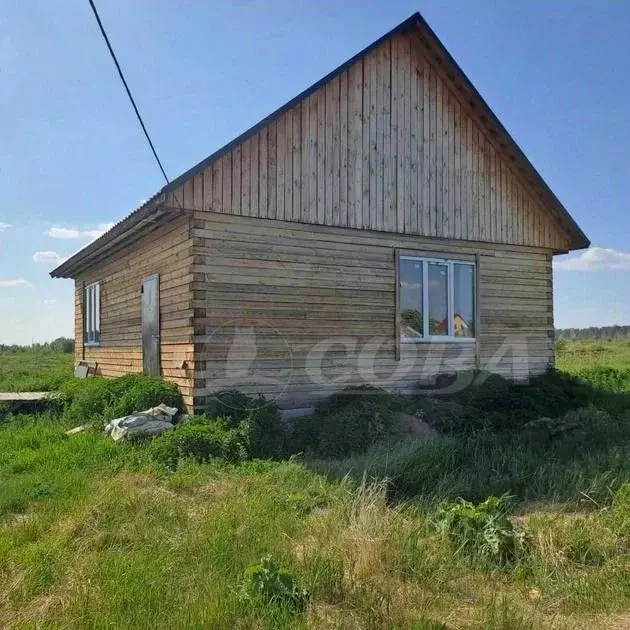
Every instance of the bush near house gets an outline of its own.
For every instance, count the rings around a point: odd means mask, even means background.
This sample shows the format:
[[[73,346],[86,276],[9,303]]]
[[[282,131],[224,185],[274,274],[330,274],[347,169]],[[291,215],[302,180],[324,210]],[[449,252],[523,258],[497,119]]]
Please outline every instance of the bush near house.
[[[244,423],[248,424],[248,455],[253,458],[278,458],[287,454],[289,446],[287,442],[287,427],[282,423],[277,405],[263,396],[252,398],[234,390],[229,390],[216,393],[207,404],[204,410],[206,416],[224,419],[227,426],[234,429]]]
[[[365,452],[369,447],[395,434],[397,430],[394,418],[395,412],[403,408],[402,400],[383,391],[372,387],[351,387],[333,396],[316,407],[314,415],[298,419],[295,424],[292,439],[293,451],[324,457],[342,457],[357,453]]]
[[[145,410],[163,403],[171,407],[181,408],[182,404],[181,395],[177,386],[159,378],[135,374],[113,379],[94,378],[69,380],[60,389],[60,400],[65,418],[70,422],[79,425],[90,423],[96,426],[102,426],[111,420]]]
[[[186,458],[190,458],[200,463],[215,459],[219,459],[229,462],[238,462],[248,457],[249,433],[249,426],[244,422],[232,429],[224,418],[210,418],[206,416],[200,416],[189,422],[152,440],[150,447],[150,453],[157,462],[172,470],[177,469],[179,461]]]

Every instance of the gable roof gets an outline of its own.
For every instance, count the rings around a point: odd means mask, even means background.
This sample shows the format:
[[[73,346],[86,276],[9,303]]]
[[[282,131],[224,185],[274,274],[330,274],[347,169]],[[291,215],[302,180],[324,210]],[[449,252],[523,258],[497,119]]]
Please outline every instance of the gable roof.
[[[52,277],[72,277],[74,273],[100,259],[105,252],[111,252],[113,242],[129,241],[125,236],[132,230],[137,236],[139,223],[172,217],[174,209],[168,208],[169,212],[160,211],[160,205],[164,204],[165,195],[172,192],[226,154],[275,120],[361,59],[392,37],[415,29],[426,44],[432,49],[435,59],[458,89],[463,93],[468,103],[491,135],[495,137],[544,204],[571,236],[571,249],[589,248],[590,241],[532,164],[454,59],[421,15],[417,12],[253,126],[166,185],[145,203],[94,242],[87,246],[51,272]]]

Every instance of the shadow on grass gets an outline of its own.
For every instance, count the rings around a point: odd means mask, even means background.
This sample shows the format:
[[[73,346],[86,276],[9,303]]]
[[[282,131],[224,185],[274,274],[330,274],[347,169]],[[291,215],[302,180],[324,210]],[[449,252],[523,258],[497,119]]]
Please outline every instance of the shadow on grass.
[[[516,386],[496,377],[482,389],[472,388],[450,397],[410,397],[405,404],[406,409],[441,431],[445,437],[429,439],[396,436],[374,445],[363,453],[333,458],[314,454],[306,458],[308,467],[332,479],[349,476],[353,481],[387,479],[388,496],[392,501],[413,500],[430,508],[441,501],[460,497],[473,501],[480,501],[491,495],[511,494],[520,505],[535,503],[575,503],[591,508],[609,505],[614,491],[630,477],[630,372],[598,368],[590,371],[589,380],[554,373],[534,380],[529,386]]]

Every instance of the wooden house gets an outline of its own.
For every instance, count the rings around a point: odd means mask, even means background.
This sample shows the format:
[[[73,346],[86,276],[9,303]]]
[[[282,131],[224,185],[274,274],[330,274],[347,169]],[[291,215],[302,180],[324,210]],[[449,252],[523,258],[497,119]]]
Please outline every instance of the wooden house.
[[[74,279],[76,290],[76,358],[91,362],[99,373],[110,377],[143,370],[178,382],[188,405],[199,410],[216,390],[234,388],[275,398],[282,407],[296,409],[349,385],[368,383],[394,389],[411,389],[420,381],[444,372],[484,368],[518,379],[543,372],[554,364],[552,273],[552,255],[590,246],[588,240],[420,15],[416,14],[164,188],[116,226],[55,269],[51,276]]]

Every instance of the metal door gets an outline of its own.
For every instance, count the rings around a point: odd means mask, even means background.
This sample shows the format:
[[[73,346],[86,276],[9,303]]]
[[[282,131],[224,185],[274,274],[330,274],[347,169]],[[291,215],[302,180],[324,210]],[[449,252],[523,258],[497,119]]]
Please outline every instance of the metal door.
[[[142,334],[143,356],[143,365],[144,373],[151,376],[160,376],[160,327],[159,304],[159,276],[158,274],[145,278],[142,282],[141,296],[142,302]]]

